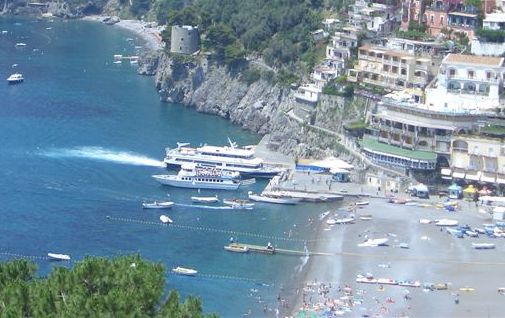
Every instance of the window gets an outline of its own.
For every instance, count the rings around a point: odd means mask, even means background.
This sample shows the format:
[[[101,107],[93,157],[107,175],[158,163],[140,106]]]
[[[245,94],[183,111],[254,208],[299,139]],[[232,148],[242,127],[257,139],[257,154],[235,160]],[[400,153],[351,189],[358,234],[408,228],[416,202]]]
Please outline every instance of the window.
[[[440,18],[440,26],[443,26],[444,24],[444,18],[442,15]]]
[[[457,72],[456,73],[456,69],[449,69],[449,77],[453,77],[456,76]]]
[[[434,15],[431,15],[430,20],[431,24],[434,24]]]
[[[401,75],[407,75],[407,69],[406,68],[402,68],[401,71]]]
[[[489,156],[493,156],[494,158],[495,154],[494,151],[494,147],[492,146],[491,145],[488,149],[488,152]]]
[[[475,75],[475,72],[472,70],[468,70],[468,78],[473,79]]]

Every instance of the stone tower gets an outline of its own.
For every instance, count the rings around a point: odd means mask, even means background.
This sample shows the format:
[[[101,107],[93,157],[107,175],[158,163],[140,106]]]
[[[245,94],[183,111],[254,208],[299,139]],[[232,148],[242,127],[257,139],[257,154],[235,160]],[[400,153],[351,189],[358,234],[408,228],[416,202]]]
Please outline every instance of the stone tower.
[[[171,31],[171,46],[170,51],[173,53],[192,54],[199,50],[199,45],[200,43],[198,27],[189,26],[183,25],[184,26],[173,25]]]

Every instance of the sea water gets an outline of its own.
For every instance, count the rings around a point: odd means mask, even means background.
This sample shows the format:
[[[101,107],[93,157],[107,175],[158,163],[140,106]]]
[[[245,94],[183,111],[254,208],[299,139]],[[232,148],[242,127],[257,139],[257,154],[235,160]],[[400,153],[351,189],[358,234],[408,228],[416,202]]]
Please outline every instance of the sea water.
[[[224,317],[238,317],[250,311],[252,316],[266,316],[263,312],[267,304],[267,315],[275,315],[278,294],[292,294],[301,269],[308,259],[294,256],[227,253],[223,248],[231,236],[244,242],[266,245],[269,241],[280,247],[304,250],[303,239],[311,238],[314,233],[307,225],[308,218],[316,218],[322,208],[309,205],[279,206],[258,203],[254,210],[224,210],[192,208],[190,199],[193,195],[246,198],[248,191],[260,192],[266,183],[262,181],[235,192],[175,189],[159,185],[150,175],[167,173],[162,163],[165,147],[175,147],[177,142],[226,144],[228,137],[241,145],[256,144],[260,137],[215,116],[198,113],[194,109],[160,102],[152,78],[137,75],[135,67],[128,62],[113,64],[113,54],[135,55],[135,46],[143,45],[142,41],[127,31],[93,22],[0,17],[0,34],[0,233],[0,260],[12,259],[14,254],[34,257],[43,276],[54,266],[72,266],[64,263],[54,264],[44,259],[48,252],[70,254],[74,263],[88,255],[111,257],[122,254],[139,253],[149,260],[163,263],[167,267],[167,290],[174,288],[180,291],[183,297],[191,294],[202,298],[205,312],[215,312]],[[168,200],[167,193],[174,202],[182,204],[167,211],[141,209],[142,200]],[[175,266],[191,267],[200,271],[197,277],[174,276],[168,273]],[[159,225],[160,214],[168,214],[176,224],[187,225],[186,229]],[[6,77],[15,72],[21,72],[26,80],[20,85],[7,85]],[[26,47],[15,47],[18,42],[26,43]]]

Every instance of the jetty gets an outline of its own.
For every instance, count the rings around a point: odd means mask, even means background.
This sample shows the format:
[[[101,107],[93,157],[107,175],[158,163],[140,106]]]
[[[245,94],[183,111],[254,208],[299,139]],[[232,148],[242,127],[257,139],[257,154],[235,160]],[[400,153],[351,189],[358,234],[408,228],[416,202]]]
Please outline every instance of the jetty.
[[[120,54],[115,54],[113,57],[115,62],[116,61],[124,61],[122,60],[137,61],[139,58],[139,56],[124,56]]]
[[[250,252],[254,253],[271,254],[269,255],[278,254],[286,255],[303,256],[313,256],[317,255],[322,256],[330,256],[334,254],[329,253],[319,252],[301,251],[297,250],[285,249],[274,247],[270,247],[258,245],[242,243],[231,243],[228,247],[232,245],[237,248],[247,249]]]

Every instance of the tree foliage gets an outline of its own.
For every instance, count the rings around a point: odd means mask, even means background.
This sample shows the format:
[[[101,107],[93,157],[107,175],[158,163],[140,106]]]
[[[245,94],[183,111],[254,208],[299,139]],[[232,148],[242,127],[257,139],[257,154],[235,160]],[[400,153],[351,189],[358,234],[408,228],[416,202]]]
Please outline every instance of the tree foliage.
[[[482,40],[486,42],[499,43],[501,43],[505,42],[505,31],[501,30],[494,30],[480,28],[476,30],[476,35]]]
[[[89,257],[78,263],[71,269],[60,267],[55,268],[45,279],[35,277],[36,267],[34,263],[24,260],[17,260],[0,263],[0,312],[2,317],[187,317],[204,318],[203,312],[200,300],[190,296],[184,303],[180,303],[178,293],[173,290],[165,301],[161,301],[164,290],[164,269],[162,265],[145,261],[138,255],[120,257],[112,260],[103,258]],[[217,317],[213,315],[207,317]]]
[[[182,21],[188,24],[198,24],[200,30],[206,39],[205,44],[206,49],[215,51],[224,62],[226,47],[232,44],[235,49],[239,47],[246,52],[253,52],[265,55],[265,60],[269,65],[280,66],[297,62],[304,53],[315,47],[310,40],[310,32],[320,28],[321,8],[336,6],[336,1],[309,0],[305,1],[295,0],[199,0],[186,0],[184,9],[171,7],[176,0],[161,0],[167,3],[157,6],[158,21],[177,25]],[[222,39],[228,39],[228,43],[224,44]]]

